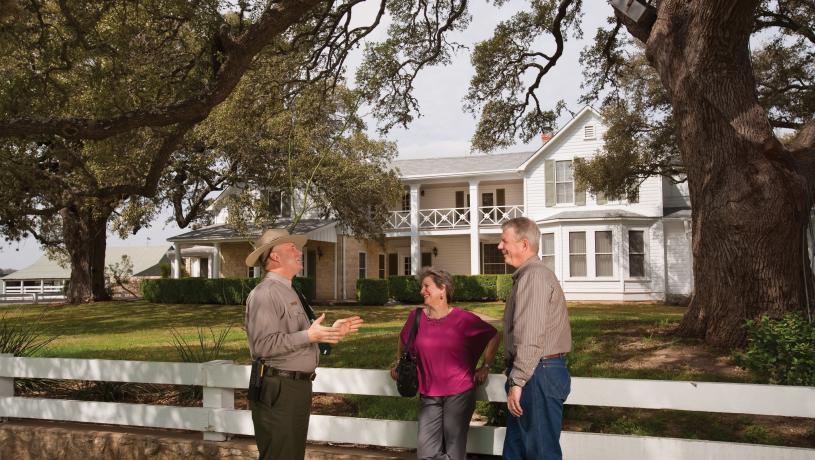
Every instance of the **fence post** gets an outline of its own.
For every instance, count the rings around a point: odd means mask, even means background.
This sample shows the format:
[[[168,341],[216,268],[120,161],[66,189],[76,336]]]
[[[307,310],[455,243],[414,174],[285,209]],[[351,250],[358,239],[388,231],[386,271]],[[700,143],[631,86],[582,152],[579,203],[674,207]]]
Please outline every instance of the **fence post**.
[[[34,292],[33,294],[32,292],[33,298],[33,304],[38,304],[39,297],[38,299],[38,293]]]
[[[13,375],[10,377],[0,377],[0,397],[14,397],[14,377]],[[13,358],[14,355],[10,353],[0,353],[0,358]],[[4,417],[0,417],[0,423],[5,422],[7,419]]]
[[[211,387],[203,385],[203,408],[230,409],[234,409],[234,389],[230,388],[225,388]],[[204,440],[211,441],[226,441],[230,435],[224,433],[208,431],[203,433]],[[232,360],[216,360],[203,363],[203,370],[205,378],[208,374],[210,369],[216,366],[227,364],[233,364]],[[205,383],[210,379],[206,378]]]

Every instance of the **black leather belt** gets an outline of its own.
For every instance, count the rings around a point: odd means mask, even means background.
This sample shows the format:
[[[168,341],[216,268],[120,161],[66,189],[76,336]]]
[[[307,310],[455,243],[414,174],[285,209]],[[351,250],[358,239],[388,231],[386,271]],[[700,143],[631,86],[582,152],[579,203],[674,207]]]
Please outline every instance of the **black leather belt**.
[[[564,353],[556,353],[558,354],[544,355],[542,358],[543,360],[550,359],[562,358],[566,356],[566,354]]]
[[[274,368],[266,368],[263,376],[275,376],[288,379],[295,380],[300,380],[313,381],[316,377],[316,372],[306,373],[308,372],[294,371],[282,370]]]

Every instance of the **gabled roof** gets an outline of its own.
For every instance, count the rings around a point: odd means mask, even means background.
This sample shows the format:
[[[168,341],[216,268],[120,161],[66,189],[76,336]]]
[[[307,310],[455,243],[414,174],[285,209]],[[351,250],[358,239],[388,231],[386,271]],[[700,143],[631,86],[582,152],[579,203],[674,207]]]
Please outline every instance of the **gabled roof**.
[[[565,134],[574,125],[587,114],[593,114],[602,120],[602,115],[596,110],[590,106],[586,106],[579,112],[564,126],[547,142],[542,146],[522,164],[518,168],[519,171],[523,171],[536,159],[545,155],[550,150],[552,145],[556,144]]]
[[[146,276],[161,275],[158,266],[162,263],[170,263],[166,256],[168,250],[168,246],[149,246],[147,247],[107,247],[105,257],[105,266],[121,262],[122,256],[127,255],[133,265],[133,276]],[[70,268],[63,268],[56,262],[43,255],[31,265],[1,278],[5,280],[56,279],[70,279]]]
[[[536,152],[517,152],[515,153],[489,154],[423,159],[397,160],[391,163],[392,167],[398,168],[401,179],[408,179],[434,177],[443,177],[506,172],[516,172],[519,166]]]
[[[174,242],[203,241],[255,241],[261,234],[263,229],[256,226],[250,226],[245,233],[240,232],[230,225],[224,224],[216,224],[177,235],[167,239],[167,241]],[[301,219],[295,227],[293,233],[305,234],[324,227],[337,224],[335,220],[311,219]],[[290,218],[278,219],[275,223],[274,228],[287,228],[291,223],[291,219]]]

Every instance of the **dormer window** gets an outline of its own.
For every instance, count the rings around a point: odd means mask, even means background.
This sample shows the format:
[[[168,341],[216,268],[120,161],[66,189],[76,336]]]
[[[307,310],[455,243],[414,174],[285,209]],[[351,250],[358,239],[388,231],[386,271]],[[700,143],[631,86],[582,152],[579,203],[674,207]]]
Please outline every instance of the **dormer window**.
[[[587,125],[585,126],[584,127],[584,140],[592,140],[596,138],[596,134],[595,125]]]
[[[269,213],[273,216],[286,218],[290,218],[292,213],[292,203],[290,194],[284,191],[277,190],[275,191],[268,192],[268,202]]]

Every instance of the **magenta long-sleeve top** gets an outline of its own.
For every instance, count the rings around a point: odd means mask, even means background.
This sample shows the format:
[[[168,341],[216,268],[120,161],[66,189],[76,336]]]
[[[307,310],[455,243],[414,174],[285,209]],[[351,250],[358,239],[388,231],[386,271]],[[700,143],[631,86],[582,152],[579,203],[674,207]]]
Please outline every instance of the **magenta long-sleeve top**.
[[[400,334],[402,349],[406,347],[415,314],[420,314],[419,326],[413,349],[418,357],[418,371],[419,393],[426,396],[445,396],[457,394],[467,391],[474,387],[474,371],[478,360],[488,343],[497,333],[495,328],[470,312],[453,307],[446,317],[439,319],[429,319],[420,308],[411,312]]]

